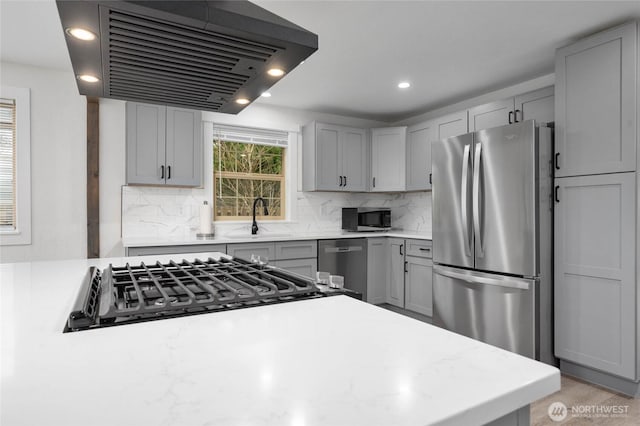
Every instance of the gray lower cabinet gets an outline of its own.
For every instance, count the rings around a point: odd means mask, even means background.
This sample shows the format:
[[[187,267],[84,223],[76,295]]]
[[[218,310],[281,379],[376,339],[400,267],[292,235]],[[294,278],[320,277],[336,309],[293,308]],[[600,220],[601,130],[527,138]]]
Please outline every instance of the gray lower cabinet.
[[[181,108],[126,102],[126,180],[127,184],[186,186],[202,186],[202,167],[203,149],[201,112]]]
[[[310,258],[308,259],[277,260],[270,263],[273,265],[292,272],[311,278],[315,278],[316,273],[318,269],[317,264],[317,258]]]
[[[373,304],[378,304],[385,303],[387,298],[386,294],[390,268],[389,249],[387,238],[369,238],[367,242],[367,298],[366,302]]]
[[[300,241],[270,242],[240,243],[227,244],[227,253],[232,256],[250,260],[253,254],[269,260],[269,264],[315,279],[315,274],[317,270],[317,240],[302,240]]]
[[[402,308],[404,308],[405,267],[404,260],[405,241],[402,239],[390,238],[388,242],[389,243],[390,257],[390,274],[387,287],[386,298],[386,303]]]
[[[227,252],[227,248],[226,244],[197,244],[193,245],[185,245],[163,246],[130,247],[126,248],[126,256],[139,256],[154,255],[175,254],[188,253],[211,252],[220,252],[225,253]]]
[[[420,313],[430,317],[432,316],[432,280],[433,264],[431,259],[406,255],[405,297],[405,309]]]
[[[635,271],[637,259],[636,236],[636,173],[617,173],[613,174],[574,177],[556,179],[554,272],[555,312],[555,354],[558,358],[632,380],[636,379],[636,280]]]

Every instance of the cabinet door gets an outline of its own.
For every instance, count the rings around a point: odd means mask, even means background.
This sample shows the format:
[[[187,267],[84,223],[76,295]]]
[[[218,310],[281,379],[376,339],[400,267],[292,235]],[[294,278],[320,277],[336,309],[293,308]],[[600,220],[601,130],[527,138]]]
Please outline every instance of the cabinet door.
[[[397,191],[402,191],[405,189],[406,161],[405,151],[406,137],[406,127],[393,127],[387,128],[372,129],[372,141],[371,145],[372,153],[371,158],[372,192]]]
[[[164,184],[166,175],[165,164],[165,139],[166,107],[163,106],[126,102],[126,115],[127,175],[126,180],[128,184]]]
[[[308,259],[280,260],[275,261],[270,263],[271,265],[279,267],[288,271],[302,275],[311,278],[315,278],[317,270],[317,258],[310,258]]]
[[[340,141],[340,130],[339,126],[318,123],[316,126],[316,190],[342,190],[340,183],[340,178],[342,171]]]
[[[636,169],[636,93],[637,24],[633,22],[598,34],[556,51],[556,86],[555,109],[556,113],[555,134],[556,151],[559,155],[559,168],[556,172],[556,177],[572,176],[631,171]]]
[[[631,379],[635,379],[636,311],[635,264],[637,260],[635,242],[635,208],[636,186],[634,173],[625,173],[556,179],[557,190],[555,210],[554,288],[555,294],[555,353],[557,357]]]
[[[436,133],[436,140],[440,140],[448,137],[457,136],[468,133],[468,119],[467,110],[448,115],[434,120],[434,125]]]
[[[368,238],[367,265],[367,298],[366,302],[374,304],[378,304],[385,303],[386,299],[386,293],[390,275],[390,266],[389,247],[386,238]]]
[[[533,119],[538,123],[547,124],[555,121],[554,110],[554,87],[552,86],[520,95],[515,97],[515,112],[517,121],[523,121]]]
[[[317,258],[317,240],[305,240],[301,241],[297,241],[275,242],[275,258],[279,260],[306,258]]]
[[[195,253],[216,252],[227,253],[226,244],[197,244],[193,245],[162,246],[131,247],[126,248],[126,256],[136,256],[155,255],[172,254]]]
[[[275,260],[275,243],[236,243],[236,244],[227,244],[227,254],[246,260],[251,260],[252,255],[257,255],[270,261],[268,262]]]
[[[366,191],[368,182],[368,148],[366,131],[362,129],[345,128],[341,133],[342,171],[341,175],[344,177],[344,183],[343,190],[348,191]]]
[[[435,131],[432,123],[424,123],[420,125],[410,127],[407,132],[406,149],[406,191],[423,190],[431,190],[431,143],[435,138]]]
[[[390,272],[389,281],[387,286],[386,301],[389,304],[402,308],[404,308],[404,281],[405,275],[404,270],[404,259],[405,261],[404,252],[405,245],[403,239],[390,239],[388,240],[390,255]]]
[[[430,259],[408,256],[406,256],[406,263],[405,296],[405,308],[412,311],[420,313],[427,316],[432,316],[432,279],[433,265]]]
[[[173,107],[167,107],[166,112],[166,181],[168,185],[191,186],[202,186],[202,179],[203,148],[201,112],[192,110]]]
[[[509,124],[515,122],[513,114],[514,108],[514,98],[508,98],[510,99],[501,100],[478,106],[469,110],[469,127],[470,131],[476,131]]]

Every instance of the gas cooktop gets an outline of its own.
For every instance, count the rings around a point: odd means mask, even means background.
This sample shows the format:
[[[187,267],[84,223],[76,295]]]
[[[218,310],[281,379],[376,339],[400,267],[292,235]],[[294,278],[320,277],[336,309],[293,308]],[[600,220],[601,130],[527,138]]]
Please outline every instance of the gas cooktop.
[[[102,271],[94,267],[89,268],[71,313],[64,328],[64,332],[77,331],[158,319],[272,304],[339,294],[358,295],[346,290],[321,290],[312,279],[267,265],[258,265],[239,258],[222,257],[218,259],[171,261],[167,263],[156,262],[152,264],[141,263],[136,265],[110,266]]]

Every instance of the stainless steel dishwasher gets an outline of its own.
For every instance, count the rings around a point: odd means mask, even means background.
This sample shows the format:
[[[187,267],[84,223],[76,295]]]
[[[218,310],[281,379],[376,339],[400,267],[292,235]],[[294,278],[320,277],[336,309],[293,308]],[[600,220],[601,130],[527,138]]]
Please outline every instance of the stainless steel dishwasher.
[[[364,238],[348,238],[336,240],[318,240],[318,270],[328,272],[331,274],[344,276],[344,287],[362,294],[362,300],[367,301],[367,240]]]

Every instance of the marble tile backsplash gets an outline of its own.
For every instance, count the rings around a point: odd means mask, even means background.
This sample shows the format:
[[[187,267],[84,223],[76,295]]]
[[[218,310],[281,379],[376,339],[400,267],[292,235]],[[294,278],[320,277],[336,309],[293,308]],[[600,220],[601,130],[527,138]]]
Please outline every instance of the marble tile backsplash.
[[[376,193],[321,193],[297,192],[295,199],[290,207],[292,216],[289,221],[282,222],[260,221],[260,229],[266,233],[326,233],[339,232],[341,228],[341,207],[388,207],[392,209],[392,228],[421,234],[431,232],[431,192],[425,192],[380,194]],[[210,199],[205,189],[163,188],[122,186],[122,237],[129,238],[160,237],[193,239],[199,228],[199,209],[203,201]],[[250,223],[227,223],[217,221],[214,225],[214,231],[217,236],[250,234]]]

